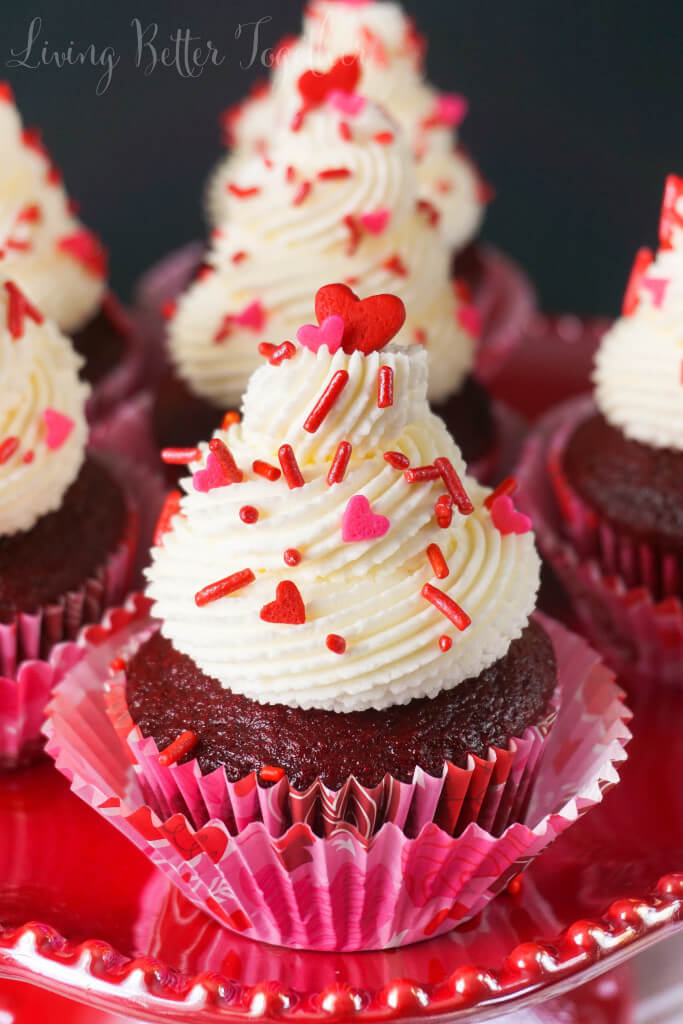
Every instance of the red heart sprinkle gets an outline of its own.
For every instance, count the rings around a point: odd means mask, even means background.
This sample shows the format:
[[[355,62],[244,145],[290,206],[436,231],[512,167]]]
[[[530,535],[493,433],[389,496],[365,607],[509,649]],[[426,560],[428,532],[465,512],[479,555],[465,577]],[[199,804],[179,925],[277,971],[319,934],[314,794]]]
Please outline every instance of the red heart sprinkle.
[[[382,294],[368,297],[362,300],[345,284],[332,284],[320,288],[317,293],[315,303],[315,311],[319,324],[323,324],[327,317],[335,315],[341,316],[345,324],[342,347],[347,355],[357,350],[367,355],[374,351],[378,351],[396,335],[403,325],[406,316],[405,307],[401,299],[391,294]]]
[[[360,79],[361,71],[358,55],[345,55],[338,59],[332,67],[326,72],[310,70],[301,75],[298,81],[298,90],[307,107],[315,107],[321,105],[332,91],[347,93],[353,93]]]
[[[277,584],[275,601],[264,606],[260,612],[260,618],[266,622],[288,624],[304,624],[306,619],[304,602],[296,585],[288,579]]]

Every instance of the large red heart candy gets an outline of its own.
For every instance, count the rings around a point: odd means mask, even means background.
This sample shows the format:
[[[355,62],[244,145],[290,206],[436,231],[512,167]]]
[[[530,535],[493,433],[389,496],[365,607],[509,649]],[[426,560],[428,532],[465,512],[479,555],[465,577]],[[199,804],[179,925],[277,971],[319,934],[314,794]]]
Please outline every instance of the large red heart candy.
[[[286,580],[277,584],[275,600],[264,606],[260,612],[261,619],[267,622],[289,624],[303,624],[306,620],[304,603],[297,587],[293,582]]]
[[[321,325],[328,316],[337,315],[343,318],[345,325],[342,346],[345,353],[349,354],[355,350],[367,354],[379,350],[395,336],[404,324],[406,314],[405,307],[401,299],[391,294],[382,294],[368,297],[362,300],[345,284],[332,284],[320,288],[316,294],[315,307],[316,317]]]
[[[338,91],[349,93],[353,93],[359,81],[361,73],[360,61],[357,55],[345,55],[337,60],[333,66],[326,72],[310,70],[301,75],[298,81],[298,90],[307,107],[314,107],[321,105],[332,91]]]

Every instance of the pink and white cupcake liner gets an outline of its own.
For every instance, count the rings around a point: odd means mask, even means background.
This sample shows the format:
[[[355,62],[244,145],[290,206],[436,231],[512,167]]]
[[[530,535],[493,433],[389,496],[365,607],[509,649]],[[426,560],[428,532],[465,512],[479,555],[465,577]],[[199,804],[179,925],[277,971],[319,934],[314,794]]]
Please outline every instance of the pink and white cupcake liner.
[[[125,343],[125,351],[118,364],[94,385],[86,404],[86,412],[89,424],[94,424],[107,415],[121,402],[130,396],[143,382],[147,364],[147,355],[142,334],[137,328],[136,320],[110,291],[105,298],[103,311],[116,326]]]
[[[369,808],[350,783],[343,810],[319,790],[294,799],[287,783],[261,789],[253,775],[231,787],[220,771],[204,778],[193,763],[158,772],[150,742],[133,738],[129,749],[119,741],[105,705],[105,685],[113,658],[127,658],[156,626],[145,598],[135,594],[124,608],[106,614],[102,624],[83,631],[83,657],[56,687],[45,727],[47,749],[75,792],[132,840],[191,901],[233,930],[267,942],[294,947],[345,951],[399,946],[445,932],[477,912],[558,835],[618,780],[617,764],[625,759],[629,714],[612,677],[585,643],[550,620],[542,620],[555,646],[563,698],[556,722],[544,740],[532,737],[529,750],[513,760],[519,775],[511,786],[494,778],[499,756],[466,772],[470,800],[462,799],[448,769],[441,780],[416,772],[415,782],[383,791],[382,824],[371,820],[379,799]],[[319,835],[306,820],[310,808],[324,804],[328,822]],[[483,798],[473,785],[479,769],[487,783]],[[440,823],[454,824],[462,833],[452,836]],[[524,820],[506,824],[518,808]],[[133,747],[143,763],[131,764]]]
[[[681,597],[683,582],[681,560],[674,555],[661,556],[646,543],[638,543],[618,532],[586,506],[567,481],[561,466],[562,454],[573,431],[596,410],[591,398],[578,398],[558,407],[540,420],[524,448],[517,472],[520,487],[518,505],[532,517],[539,547],[567,591],[585,633],[619,675],[635,684],[683,685],[683,608]]]
[[[42,748],[41,727],[48,698],[53,687],[81,654],[83,649],[75,643],[80,630],[85,624],[99,622],[106,609],[120,605],[134,584],[139,584],[143,565],[142,536],[148,539],[153,526],[150,513],[155,512],[162,493],[159,482],[108,452],[100,451],[97,456],[104,461],[125,488],[128,504],[128,516],[122,539],[98,570],[77,588],[63,595],[58,601],[41,607],[32,613],[19,613],[11,623],[0,623],[0,767],[10,769],[32,761]]]

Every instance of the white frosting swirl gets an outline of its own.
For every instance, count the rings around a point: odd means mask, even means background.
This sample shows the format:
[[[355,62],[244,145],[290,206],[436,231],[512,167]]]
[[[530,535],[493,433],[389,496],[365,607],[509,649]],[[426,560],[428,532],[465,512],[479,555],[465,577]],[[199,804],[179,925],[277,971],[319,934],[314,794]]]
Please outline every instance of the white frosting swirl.
[[[450,247],[460,249],[477,233],[484,210],[476,167],[457,149],[453,129],[434,120],[440,93],[422,79],[422,49],[410,21],[397,3],[348,4],[326,0],[316,0],[307,7],[302,34],[281,56],[273,74],[271,89],[243,102],[231,124],[235,151],[219,165],[208,199],[209,216],[214,224],[222,224],[228,212],[223,185],[234,178],[247,154],[268,146],[275,126],[290,118],[301,101],[297,89],[298,78],[307,70],[327,71],[337,59],[350,54],[361,55],[362,75],[357,91],[385,107],[402,127],[418,159],[419,196],[432,202],[441,213],[442,235]]]
[[[672,248],[662,248],[644,272],[636,291],[638,304],[632,314],[622,316],[603,337],[596,357],[594,375],[596,402],[604,417],[631,439],[657,447],[683,450],[683,227],[674,231]],[[683,194],[678,201],[680,218],[683,225]]]
[[[169,331],[171,353],[178,370],[195,392],[224,407],[238,404],[252,371],[259,365],[258,343],[294,337],[297,328],[311,318],[310,296],[327,281],[349,282],[361,297],[388,291],[402,298],[409,313],[398,341],[404,345],[423,340],[430,360],[430,398],[437,403],[457,391],[473,360],[473,339],[458,322],[459,305],[450,280],[449,255],[443,241],[427,214],[418,208],[414,166],[397,126],[378,108],[368,103],[360,114],[352,119],[329,104],[309,113],[296,133],[287,124],[274,140],[268,160],[255,155],[245,162],[239,178],[230,184],[255,192],[244,198],[227,191],[228,218],[226,228],[215,237],[208,261],[215,271],[197,280],[180,301]],[[239,316],[257,301],[265,313],[263,324],[232,321],[224,332],[226,315]],[[379,212],[390,215],[385,228],[377,234],[363,226],[362,217]],[[320,178],[326,171],[344,169],[346,177]],[[352,140],[340,135],[340,124],[351,123]],[[349,216],[358,229],[357,244],[352,245]],[[307,182],[311,189],[299,204],[294,200]],[[377,141],[377,136],[389,132],[393,141]]]
[[[23,317],[23,333],[15,339],[9,328],[10,299],[4,278],[0,279],[0,447],[0,477],[0,536],[30,529],[40,517],[58,508],[66,491],[77,475],[84,459],[87,431],[84,408],[90,388],[77,377],[81,362],[68,340],[50,320],[37,323],[28,315]],[[49,429],[49,417],[65,417],[72,425]],[[9,448],[14,449],[8,457],[4,457]]]
[[[496,662],[521,633],[534,606],[540,567],[531,533],[501,535],[483,503],[488,491],[466,475],[463,459],[441,420],[430,412],[426,401],[427,363],[424,349],[391,347],[368,356],[301,349],[279,366],[265,365],[254,374],[245,397],[241,422],[216,435],[224,440],[245,476],[242,483],[195,492],[191,477],[183,481],[185,496],[161,547],[154,548],[148,586],[164,635],[222,685],[261,702],[346,711],[399,704],[452,687]],[[432,464],[437,457],[448,457],[463,481],[476,510],[467,518],[455,511],[449,529],[437,526],[433,506],[445,487],[441,480],[411,484],[382,457],[387,450],[405,454],[413,467]],[[341,519],[351,497],[366,496],[374,513],[390,518],[390,529],[378,539],[344,542]],[[298,625],[263,622],[259,611],[275,598],[276,584],[287,579],[297,585],[305,606],[306,622]],[[291,444],[306,484],[291,491],[283,478],[271,482],[251,471],[254,459],[278,465],[277,452],[282,443]],[[302,424],[332,376],[342,369],[349,373],[349,381],[318,432],[309,434]],[[197,608],[194,594],[207,584],[246,568],[252,569],[256,580],[231,595]],[[420,592],[427,582],[446,592],[473,620],[461,633]],[[339,441],[348,440],[354,448],[343,481],[330,486],[326,478]],[[390,366],[394,376],[394,405],[384,410],[376,406],[379,367]],[[445,580],[436,579],[425,551],[430,543],[438,544],[451,570]],[[342,656],[326,648],[327,635],[343,636],[347,649]],[[257,523],[243,523],[239,511],[245,504],[259,511]],[[288,568],[282,554],[291,547],[302,553],[300,563]],[[444,633],[452,638],[452,649],[443,653],[438,642]],[[195,470],[204,465],[207,448],[203,445]]]
[[[32,134],[24,134],[20,117],[8,94],[0,95],[0,271],[17,282],[29,297],[65,331],[71,332],[82,326],[94,315],[105,294],[106,282],[95,266],[89,266],[62,242],[86,230],[70,210],[68,197],[42,146]]]

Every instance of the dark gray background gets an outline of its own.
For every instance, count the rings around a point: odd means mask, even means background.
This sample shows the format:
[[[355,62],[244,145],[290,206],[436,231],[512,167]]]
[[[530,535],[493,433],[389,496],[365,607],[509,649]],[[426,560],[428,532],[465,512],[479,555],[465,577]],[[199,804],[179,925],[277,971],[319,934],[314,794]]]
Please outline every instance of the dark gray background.
[[[655,242],[658,211],[665,174],[673,170],[683,175],[683,60],[683,3],[631,0],[405,0],[429,39],[428,74],[442,89],[462,91],[470,100],[470,113],[461,135],[498,193],[486,219],[484,234],[516,257],[533,274],[546,309],[612,313],[617,311],[635,248]],[[119,0],[115,3],[4,0],[0,38],[0,73],[10,80],[27,123],[38,123],[71,192],[80,200],[83,219],[100,232],[111,251],[113,283],[125,296],[137,274],[169,248],[202,233],[201,189],[220,150],[217,121],[220,110],[244,94],[262,70],[240,68],[249,58],[250,43],[234,40],[237,25],[270,15],[272,21],[261,29],[265,47],[299,28],[300,4],[291,0],[196,0]],[[135,65],[134,17],[159,24],[158,43],[167,42],[170,31],[188,28],[204,42],[210,38],[226,58],[221,67],[207,67],[199,79],[182,78],[177,70],[158,67],[148,78]],[[25,48],[30,20],[42,16],[42,35],[30,59],[35,63],[44,40],[54,47],[112,46],[121,57],[110,87],[101,97],[95,91],[101,68],[42,66],[34,70],[6,67],[11,51]]]

